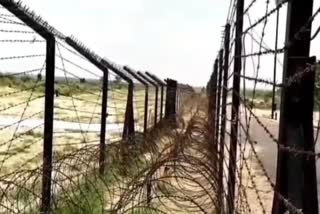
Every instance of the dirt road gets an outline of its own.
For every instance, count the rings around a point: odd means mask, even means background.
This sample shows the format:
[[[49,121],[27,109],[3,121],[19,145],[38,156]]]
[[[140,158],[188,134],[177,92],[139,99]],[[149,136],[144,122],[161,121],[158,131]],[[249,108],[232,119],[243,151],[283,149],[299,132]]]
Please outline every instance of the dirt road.
[[[258,143],[255,147],[262,162],[273,182],[275,182],[276,178],[277,156],[277,145],[269,136],[265,131],[257,122],[254,118],[252,118],[250,132],[252,139]],[[260,110],[256,110],[255,112],[261,121],[268,129],[273,135],[278,140],[278,136],[279,120],[272,120],[266,117],[270,111]],[[320,198],[320,163],[319,159],[316,163],[318,182],[317,180],[318,186],[318,198]],[[320,140],[318,139],[316,143],[316,153],[320,152]],[[314,125],[316,126],[318,115],[320,114],[316,113],[314,115]],[[316,136],[316,129],[315,134]],[[319,205],[320,207],[320,202]]]

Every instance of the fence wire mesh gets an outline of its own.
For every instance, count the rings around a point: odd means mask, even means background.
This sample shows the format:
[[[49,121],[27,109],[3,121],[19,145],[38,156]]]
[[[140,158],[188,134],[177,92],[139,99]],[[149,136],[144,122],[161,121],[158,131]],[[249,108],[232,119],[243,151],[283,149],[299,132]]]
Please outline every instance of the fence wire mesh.
[[[142,146],[147,144],[146,140],[164,120],[166,99],[166,93],[160,89],[165,86],[156,81],[147,84],[149,90],[133,76],[138,74],[134,71],[132,76],[120,66],[98,56],[73,37],[66,37],[20,3],[12,0],[1,1],[0,28],[0,43],[2,51],[0,58],[0,85],[1,89],[0,100],[0,130],[1,134],[0,147],[0,165],[1,188],[0,213],[104,213],[108,210],[115,210],[115,202],[120,193],[130,182],[143,165],[141,158],[143,153]]]
[[[299,13],[297,1],[266,1],[231,1],[227,21],[221,45],[221,50],[216,59],[214,69],[207,87],[207,93],[209,101],[209,124],[212,134],[210,138],[217,152],[216,158],[219,163],[218,171],[219,175],[219,212],[236,213],[318,213],[317,182],[316,168],[318,168],[317,156],[318,124],[318,67],[315,57],[309,57],[309,49],[311,45],[311,54],[317,55],[316,41],[319,30],[311,26],[316,26],[319,12],[319,2],[315,1],[313,10],[311,0],[305,8],[305,13]]]
[[[319,28],[317,23],[320,11],[319,3],[315,2],[313,10],[309,0],[297,21],[291,13],[299,13],[297,0],[276,2],[253,0],[249,1],[231,0],[222,42],[206,90],[206,96],[201,93],[196,93],[192,87],[170,79],[163,81],[151,73],[135,71],[127,66],[121,66],[97,55],[73,37],[66,37],[18,2],[11,0],[0,0],[0,49],[5,51],[0,52],[0,178],[0,213],[9,213],[218,213],[318,213],[317,182],[316,170],[319,165],[319,149],[318,144],[320,128],[319,111],[319,67],[315,57],[309,57],[309,51],[316,56]]]

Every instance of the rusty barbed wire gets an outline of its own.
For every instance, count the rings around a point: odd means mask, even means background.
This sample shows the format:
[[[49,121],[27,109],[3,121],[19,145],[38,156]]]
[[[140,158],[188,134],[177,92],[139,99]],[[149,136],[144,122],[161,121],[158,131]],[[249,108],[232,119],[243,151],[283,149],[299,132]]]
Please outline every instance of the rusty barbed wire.
[[[285,1],[282,1],[274,8],[267,13],[267,14],[260,18],[255,22],[243,31],[243,34],[245,34],[252,29],[264,21],[269,17],[275,13],[277,11],[281,9],[284,4],[288,2],[288,0],[283,0]]]

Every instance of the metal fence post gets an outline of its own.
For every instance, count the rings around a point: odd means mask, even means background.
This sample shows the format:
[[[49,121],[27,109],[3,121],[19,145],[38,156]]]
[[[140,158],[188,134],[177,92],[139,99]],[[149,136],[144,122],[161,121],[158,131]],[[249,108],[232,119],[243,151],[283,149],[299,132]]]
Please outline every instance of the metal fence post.
[[[72,47],[79,53],[83,56],[103,72],[102,91],[102,100],[101,119],[100,140],[100,145],[99,166],[99,172],[101,175],[104,173],[105,167],[105,154],[106,144],[105,142],[106,130],[107,110],[108,87],[108,76],[109,72],[108,68],[101,63],[98,57],[92,52],[87,48],[77,42],[73,39],[69,37],[68,37],[66,38],[65,39],[66,43]]]
[[[99,166],[99,171],[100,175],[103,175],[105,170],[105,160],[106,144],[105,140],[106,136],[106,128],[107,112],[107,108],[108,88],[108,72],[104,72],[103,76],[102,89],[102,103],[101,118],[101,122],[100,141],[100,147]]]
[[[219,145],[218,144],[220,124],[220,114],[221,96],[222,84],[223,66],[223,50],[220,50],[219,53],[219,68],[218,75],[217,92],[217,97],[216,114],[216,123],[215,140],[215,144]],[[221,150],[221,148],[218,149]]]
[[[128,91],[126,108],[124,125],[122,138],[124,139],[122,140],[133,141],[134,137],[135,130],[134,127],[134,121],[133,102],[133,95],[134,85],[132,81],[130,81],[128,87]]]
[[[164,92],[164,86],[165,85],[161,84],[161,96],[160,101],[161,99],[160,103],[161,101],[160,114],[160,122],[163,118],[163,106]]]
[[[46,68],[45,91],[45,103],[44,134],[43,157],[43,164],[42,187],[42,196],[41,205],[40,209],[41,213],[49,213],[51,208],[51,191],[52,171],[52,167],[53,135],[53,131],[54,109],[54,90],[55,68],[55,39],[53,35],[47,38],[46,57]]]
[[[167,84],[166,101],[165,119],[169,121],[175,126],[176,124],[176,108],[177,90],[177,81],[170,79],[168,79],[166,80]]]
[[[145,86],[145,93],[144,110],[144,135],[146,135],[148,127],[147,124],[148,126],[148,92],[149,86],[147,82],[140,77],[139,78],[138,74],[128,67],[126,66],[124,66],[123,69],[129,73],[129,74],[135,78],[141,83]]]
[[[219,194],[219,201],[220,213],[224,213],[225,212],[224,207],[224,192],[223,175],[224,169],[223,165],[224,161],[224,148],[225,142],[226,120],[227,104],[228,86],[228,77],[229,61],[229,57],[230,35],[230,24],[227,24],[225,28],[224,49],[224,64],[223,85],[222,94],[221,119],[220,140],[219,162],[219,167],[218,171],[219,175],[218,177],[219,181],[218,180],[219,191],[218,196]]]
[[[145,90],[145,98],[144,113],[144,135],[146,135],[148,128],[148,103],[149,105],[148,101],[149,91],[149,87],[147,83],[145,86],[146,87]]]
[[[165,103],[166,103],[165,99],[166,97],[164,93],[165,93],[167,86],[165,82],[164,83],[163,94],[163,96],[162,107],[163,105],[162,110],[163,108],[162,113],[162,120],[165,119]]]
[[[159,91],[159,87],[157,83],[158,82],[156,82],[151,79],[149,79],[149,76],[147,72],[144,74],[146,74],[145,77],[151,82],[153,82],[153,84],[155,87],[156,92],[155,93],[155,112],[154,123],[154,127],[156,127],[158,122],[158,101],[159,97],[158,95]]]
[[[155,128],[157,126],[158,116],[158,95],[159,89],[157,84],[155,84],[156,89],[155,96],[155,113],[154,124]]]
[[[275,119],[275,111],[277,110],[276,105],[276,99],[275,101],[276,94],[276,90],[275,92],[276,86],[276,79],[277,65],[278,55],[277,50],[274,55],[274,68],[273,77],[272,98],[272,106],[271,119]],[[275,45],[275,50],[279,49],[278,48],[278,43],[279,25],[279,20],[280,10],[277,10],[276,21],[276,28]]]
[[[156,127],[158,123],[158,104],[159,94],[158,96],[159,89],[157,85],[156,90],[156,98],[155,96],[156,101],[154,113],[154,127]]]
[[[99,64],[100,64],[105,68],[107,68],[111,70],[128,83],[128,92],[126,108],[124,125],[123,130],[122,139],[125,141],[133,141],[135,132],[134,123],[133,99],[133,96],[134,84],[131,78],[130,78],[121,71],[122,68],[120,68],[115,64],[106,60],[107,59],[99,59]]]
[[[213,156],[213,171],[215,172],[217,171],[218,161],[217,163],[218,157],[217,159],[218,145],[215,140],[216,132],[216,122],[217,96],[217,88],[218,68],[218,60],[216,59],[214,63],[212,75],[211,75],[209,83],[209,100],[208,115],[209,133],[210,133],[209,137],[209,141],[212,147],[211,151]]]
[[[42,189],[40,207],[40,213],[49,213],[51,208],[51,191],[52,169],[52,155],[53,147],[52,149],[53,133],[54,107],[54,94],[55,62],[55,46],[56,44],[54,35],[44,26],[40,24],[32,17],[21,8],[16,2],[12,1],[1,1],[0,4],[40,35],[46,40],[46,68],[45,91],[45,102],[44,125],[44,137],[43,154]]]
[[[310,20],[313,14],[313,0],[302,1],[296,0],[288,1],[286,41],[287,47],[284,54],[284,77],[283,82],[288,84],[282,90],[282,96],[279,133],[279,143],[284,146],[297,150],[310,152],[314,153],[313,107],[314,97],[314,70],[303,73],[308,67],[307,63],[314,63],[315,58],[309,58],[312,22]],[[281,214],[286,212],[287,208],[285,204],[278,194],[280,194],[293,204],[298,209],[302,209],[302,212],[307,214],[318,213],[317,182],[316,178],[315,157],[311,157],[296,155],[294,151],[289,151],[278,148],[277,175],[272,214]],[[302,72],[302,74],[298,81],[287,81]],[[304,26],[306,30],[300,31]],[[295,35],[299,32],[299,38]]]
[[[178,85],[176,95],[176,114],[178,114],[180,110],[180,92],[179,83]]]
[[[236,29],[234,63],[233,89],[232,92],[232,114],[231,127],[230,144],[229,167],[228,193],[229,213],[232,214],[236,211],[234,209],[235,189],[235,185],[236,179],[235,175],[236,171],[237,143],[238,131],[239,113],[239,109],[240,99],[239,95],[240,89],[240,79],[242,63],[241,64],[242,45],[243,23],[244,0],[238,0],[237,3],[236,25]]]
[[[218,60],[215,60],[215,61],[212,74],[209,83],[209,106],[208,110],[209,120],[210,133],[211,138],[210,141],[213,145],[215,143],[216,121],[216,111],[217,105],[216,107],[217,101],[217,93],[216,95],[217,87],[218,68]]]
[[[144,74],[140,72],[138,72],[138,75],[145,80],[155,87],[156,92],[155,93],[155,106],[154,121],[154,127],[158,126],[157,125],[157,115],[158,109],[157,111],[158,107],[158,86],[155,82],[150,79]]]
[[[165,83],[157,77],[154,75],[148,72],[145,73],[153,80],[160,85],[161,89],[161,93],[160,102],[161,102],[160,107],[160,122],[163,118],[163,103],[164,89]]]

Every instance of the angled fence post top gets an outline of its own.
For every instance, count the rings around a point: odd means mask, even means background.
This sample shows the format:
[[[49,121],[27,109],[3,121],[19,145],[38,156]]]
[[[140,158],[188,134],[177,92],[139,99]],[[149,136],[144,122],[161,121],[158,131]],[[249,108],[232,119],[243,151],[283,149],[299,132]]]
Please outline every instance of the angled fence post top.
[[[20,2],[17,2],[13,0],[0,0],[0,4],[8,10],[23,22],[35,31],[44,38],[48,39],[53,37],[53,35],[62,39],[66,37],[65,36],[53,27],[50,25],[39,16],[35,15],[36,14],[32,11],[31,11],[25,6]]]
[[[162,86],[166,86],[166,83],[156,76],[155,75],[148,72],[145,72],[145,74],[160,85]]]
[[[115,73],[131,85],[133,85],[133,80],[124,73],[122,72],[122,68],[121,68],[115,64],[110,62],[105,59],[101,59],[101,61],[104,65]]]
[[[66,37],[65,40],[65,42],[73,48],[87,59],[93,64],[97,67],[102,71],[104,72],[108,72],[108,70],[101,62],[101,57],[100,57],[95,53],[88,48],[86,47],[80,42],[74,38],[70,37]]]
[[[147,87],[149,86],[147,80],[146,82],[143,78],[139,77],[139,75],[132,69],[127,66],[125,66],[122,68],[130,74],[130,75],[136,79],[145,86]]]
[[[158,86],[156,82],[155,82],[143,73],[139,71],[137,73],[144,79],[152,85],[157,88],[158,88]]]
[[[178,82],[175,80],[167,78],[166,80],[165,78],[165,81],[168,87],[169,87],[169,85],[172,87],[177,87],[178,86]]]

